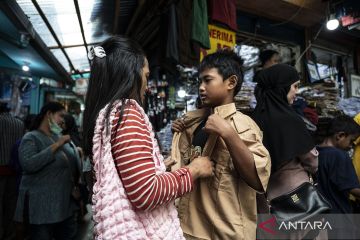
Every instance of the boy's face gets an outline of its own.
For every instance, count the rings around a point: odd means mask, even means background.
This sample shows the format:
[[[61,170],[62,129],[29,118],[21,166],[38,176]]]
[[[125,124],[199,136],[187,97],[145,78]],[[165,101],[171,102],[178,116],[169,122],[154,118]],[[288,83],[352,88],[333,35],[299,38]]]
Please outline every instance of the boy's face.
[[[336,141],[337,148],[347,151],[350,150],[354,142],[357,138],[357,136],[356,134],[352,134],[346,135],[345,133],[341,133],[339,134],[338,135]]]
[[[199,93],[202,104],[202,106],[209,107],[214,107],[227,104],[233,102],[233,90],[237,83],[235,79],[235,85],[234,85],[232,77],[225,80],[223,78],[218,72],[217,68],[209,68],[211,69],[206,69],[200,73],[199,80],[200,80]]]

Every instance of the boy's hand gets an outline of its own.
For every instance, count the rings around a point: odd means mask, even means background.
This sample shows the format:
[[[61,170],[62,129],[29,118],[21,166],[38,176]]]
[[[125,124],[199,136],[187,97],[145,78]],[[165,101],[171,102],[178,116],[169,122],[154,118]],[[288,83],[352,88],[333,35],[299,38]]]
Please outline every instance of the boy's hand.
[[[209,116],[207,121],[203,129],[204,129],[205,132],[211,133],[215,133],[222,137],[226,136],[230,131],[233,131],[233,129],[229,123],[224,119],[220,117],[220,116],[216,114],[213,114]]]
[[[181,132],[185,130],[185,124],[183,119],[182,118],[178,118],[180,119],[177,119],[172,122],[172,126],[171,129],[173,133],[176,132]]]

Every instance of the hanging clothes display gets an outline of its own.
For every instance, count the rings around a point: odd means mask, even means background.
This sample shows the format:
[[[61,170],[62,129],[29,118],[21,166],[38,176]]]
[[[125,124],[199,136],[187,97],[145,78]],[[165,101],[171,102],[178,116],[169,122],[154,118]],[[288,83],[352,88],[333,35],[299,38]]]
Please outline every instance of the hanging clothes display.
[[[210,16],[211,20],[217,21],[226,25],[231,29],[235,31],[237,31],[236,15],[236,1],[234,0],[224,0],[220,1],[216,0],[209,0]]]
[[[206,49],[210,49],[210,43],[208,26],[208,22],[207,5],[206,0],[195,0],[193,1],[192,22],[192,29],[191,36],[192,40],[193,40],[200,44],[201,47]]]
[[[191,41],[191,32],[192,20],[188,13],[192,13],[193,4],[193,0],[182,0],[184,1],[179,1],[176,7],[177,18],[178,26],[178,32],[179,62],[183,65],[191,66],[195,66],[199,64],[200,54],[200,50],[198,45]]]

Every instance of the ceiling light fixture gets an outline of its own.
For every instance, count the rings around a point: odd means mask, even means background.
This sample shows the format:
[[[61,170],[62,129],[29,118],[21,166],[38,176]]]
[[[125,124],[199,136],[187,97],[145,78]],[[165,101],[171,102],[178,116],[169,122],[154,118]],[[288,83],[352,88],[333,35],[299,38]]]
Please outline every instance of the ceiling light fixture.
[[[339,26],[339,21],[335,16],[335,14],[330,14],[329,18],[326,24],[327,29],[332,31],[333,30],[337,29]]]
[[[28,72],[30,69],[29,64],[30,66],[30,63],[25,61],[24,61],[22,66],[22,70],[26,72]]]
[[[180,88],[180,91],[179,89],[177,93],[179,98],[184,98],[186,95],[186,91],[184,89]]]
[[[25,65],[23,65],[22,68],[22,70],[26,72],[30,70],[29,66]]]

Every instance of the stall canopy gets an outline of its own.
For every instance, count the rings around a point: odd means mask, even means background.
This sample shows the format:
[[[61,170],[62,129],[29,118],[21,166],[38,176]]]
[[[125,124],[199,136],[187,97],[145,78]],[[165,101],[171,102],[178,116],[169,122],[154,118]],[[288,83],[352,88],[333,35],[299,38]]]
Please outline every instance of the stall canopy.
[[[87,58],[87,52],[91,45],[95,45],[114,34],[124,34],[138,3],[138,0],[122,0],[120,5],[120,0],[15,0],[4,0],[0,2],[0,55],[0,67],[20,70],[23,65],[29,65],[32,75],[51,78],[71,83],[70,74],[82,74],[90,71],[89,62]]]
[[[89,71],[89,62],[86,56],[88,50],[91,45],[95,45],[107,38],[113,33],[117,23],[114,23],[114,17],[117,12],[113,9],[124,9],[125,7],[119,8],[117,5],[120,1],[86,0],[18,0],[16,1],[24,12],[29,18],[36,32],[38,32],[42,39],[53,54],[66,70],[68,73],[80,73]],[[130,1],[135,6],[137,1]]]
[[[30,66],[31,74],[35,76],[52,78],[54,79],[63,81],[67,83],[71,83],[71,79],[69,75],[41,41],[39,36],[33,31],[25,15],[21,15],[21,10],[13,5],[8,5],[5,1],[1,1],[0,4],[0,61],[0,67],[21,72],[22,67],[25,65]]]

